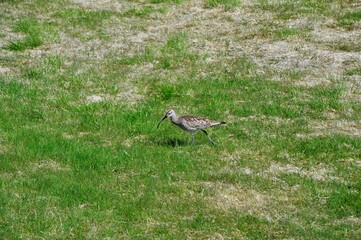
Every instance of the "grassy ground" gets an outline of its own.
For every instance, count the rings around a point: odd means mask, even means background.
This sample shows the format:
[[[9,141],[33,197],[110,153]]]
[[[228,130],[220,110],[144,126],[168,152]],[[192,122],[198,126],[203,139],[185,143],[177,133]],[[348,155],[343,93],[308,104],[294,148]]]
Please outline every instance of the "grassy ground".
[[[356,1],[325,1],[303,0],[294,1],[180,0],[108,1],[57,0],[2,0],[0,7],[0,239],[65,239],[74,238],[147,239],[361,239],[361,5]],[[203,133],[196,134],[196,145],[190,145],[190,135],[166,122],[157,130],[156,125],[169,107],[181,114],[193,113],[228,122],[227,126],[210,129],[209,133],[217,145],[213,148]]]

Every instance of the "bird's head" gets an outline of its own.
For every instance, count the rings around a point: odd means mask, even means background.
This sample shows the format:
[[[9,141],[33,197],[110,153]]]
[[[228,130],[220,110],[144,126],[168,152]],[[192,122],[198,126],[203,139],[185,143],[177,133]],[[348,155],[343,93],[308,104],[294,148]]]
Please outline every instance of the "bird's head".
[[[164,116],[160,121],[158,124],[157,128],[159,128],[159,126],[163,120],[167,118],[171,118],[176,115],[175,111],[173,109],[169,109],[171,110],[168,110]]]

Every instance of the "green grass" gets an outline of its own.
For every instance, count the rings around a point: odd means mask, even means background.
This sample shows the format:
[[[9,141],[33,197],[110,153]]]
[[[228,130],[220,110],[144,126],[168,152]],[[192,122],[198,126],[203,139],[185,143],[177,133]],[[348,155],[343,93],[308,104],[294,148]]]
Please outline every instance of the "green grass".
[[[240,5],[240,1],[238,0],[205,0],[205,5],[210,8],[213,8],[221,5],[222,7],[223,5],[226,10],[232,9],[239,6]]]
[[[346,75],[361,75],[361,67],[357,68],[351,69],[346,72]]]
[[[94,11],[79,9],[65,9],[54,14],[54,18],[55,17],[62,19],[67,22],[68,25],[75,26],[85,27],[91,30],[101,26],[102,22],[111,16],[111,12],[107,11]]]
[[[68,8],[57,8],[57,11],[52,12],[52,19],[56,21],[54,21],[54,26],[49,27],[53,30],[54,28],[60,30],[67,32],[72,36],[80,39],[84,41],[87,41],[95,39],[102,39],[106,40],[108,38],[108,34],[102,24],[108,19],[118,14],[110,10],[106,10],[96,11],[90,9]]]
[[[338,22],[340,27],[345,27],[343,28],[351,29],[354,23],[356,23],[361,20],[361,11],[351,12],[346,14],[339,17]]]
[[[124,16],[129,17],[133,16],[136,17],[141,18],[145,18],[149,17],[152,13],[166,13],[168,9],[164,8],[156,8],[150,5],[151,6],[145,6],[139,9],[138,9],[135,7],[132,8],[128,10],[124,13]],[[157,3],[159,2],[154,2]]]
[[[163,47],[159,49],[159,54],[155,55],[153,60],[157,63],[157,67],[161,69],[176,69],[191,66],[195,66],[194,64],[199,58],[199,56],[188,49],[188,40],[186,32],[178,32],[169,36],[166,43]]]
[[[265,23],[260,30],[255,36],[262,38],[271,38],[276,41],[283,40],[290,38],[307,37],[308,33],[308,29],[300,29],[285,27],[276,26],[276,25],[273,26],[268,23]]]
[[[42,36],[41,27],[37,21],[33,19],[21,19],[15,24],[13,28],[15,32],[19,32],[25,35],[25,37],[21,40],[12,42],[7,46],[4,48],[14,51],[23,51],[27,49],[30,49],[35,48],[42,45],[43,43]]]
[[[337,15],[339,14],[338,9],[340,8],[344,8],[346,4],[342,0],[334,1],[335,2],[329,1],[305,0],[297,1],[285,0],[287,1],[278,1],[258,0],[259,8],[265,11],[270,11],[275,12],[277,19],[284,20],[296,19],[300,16],[305,16],[307,17],[316,14],[312,17],[317,17]],[[332,3],[337,3],[338,8],[332,8]]]
[[[287,28],[283,28],[285,29],[282,29],[275,31],[275,35],[277,38],[284,39],[291,36],[298,35],[298,31],[294,29]]]
[[[264,0],[244,8],[247,13],[274,11],[276,22],[262,25],[272,30],[269,34],[263,34],[264,29],[255,30],[255,36],[263,35],[263,39],[241,40],[228,34],[213,35],[197,28],[180,27],[172,31],[162,24],[160,29],[154,27],[171,17],[164,15],[164,19],[149,17],[160,8],[177,8],[179,14],[188,12],[188,1],[124,1],[130,9],[137,9],[133,13],[95,5],[86,7],[69,2],[65,9],[62,2],[18,1],[16,8],[9,8],[10,14],[0,15],[7,29],[24,37],[36,34],[45,46],[41,53],[25,51],[32,48],[29,44],[20,52],[8,47],[6,34],[0,34],[4,46],[0,61],[0,233],[1,239],[36,238],[56,239],[83,238],[137,239],[292,239],[358,239],[361,213],[360,190],[360,173],[361,139],[359,135],[360,104],[352,96],[358,96],[359,88],[350,89],[347,80],[328,79],[331,83],[306,86],[295,82],[318,77],[312,70],[328,67],[315,61],[311,70],[296,66],[290,71],[281,72],[261,65],[258,53],[265,50],[258,47],[254,55],[244,50],[261,40],[270,44],[276,40],[301,42],[310,36],[308,29],[286,27],[290,18],[278,18],[284,12],[296,19],[300,14],[293,5],[307,6],[300,13],[311,18],[320,12],[328,16],[328,10],[314,1],[278,2],[279,9]],[[190,144],[190,135],[174,126],[167,120],[157,129],[157,123],[169,107],[181,114],[192,113],[226,121],[227,125],[209,129],[209,134],[217,144],[214,148],[203,133],[196,133],[194,146]],[[226,15],[216,20],[239,26],[244,22],[225,20],[231,12],[208,9],[231,2],[213,1],[215,5],[203,6],[201,20],[215,17],[214,13]],[[39,3],[40,19],[18,18],[18,14]],[[360,75],[359,67],[355,64],[343,73],[347,76]],[[138,35],[140,31],[147,36],[142,42],[131,43],[128,37]],[[89,96],[99,96],[100,102],[88,101]],[[136,11],[145,11],[149,5],[153,7],[149,13]],[[274,81],[273,76],[281,76],[282,81]],[[223,42],[217,42],[218,37],[227,37]],[[348,55],[356,50],[350,47]]]
[[[350,52],[356,52],[361,51],[361,44],[357,44],[356,42],[356,44],[352,43],[350,44],[344,43],[342,44],[337,44],[336,46],[332,46],[335,48],[341,51]]]

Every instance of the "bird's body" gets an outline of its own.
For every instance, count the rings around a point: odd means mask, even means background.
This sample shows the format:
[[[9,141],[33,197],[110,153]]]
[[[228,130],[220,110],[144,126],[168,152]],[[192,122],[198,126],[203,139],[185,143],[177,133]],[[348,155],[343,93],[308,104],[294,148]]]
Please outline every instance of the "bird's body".
[[[216,145],[215,144],[210,138],[208,134],[204,129],[215,126],[223,124],[227,124],[223,121],[217,121],[211,120],[201,116],[195,115],[189,115],[177,116],[177,115],[174,110],[168,110],[164,117],[161,120],[158,125],[158,128],[160,124],[166,117],[170,118],[171,122],[179,127],[185,131],[189,132],[192,136],[192,143],[194,143],[194,134],[195,132],[200,130],[206,134],[210,142],[214,145]]]
[[[219,125],[225,123],[220,121],[215,121],[207,119],[207,118],[196,115],[185,115],[183,116],[178,117],[176,116],[170,117],[171,122],[184,130],[188,132],[193,132],[207,128],[213,126]]]

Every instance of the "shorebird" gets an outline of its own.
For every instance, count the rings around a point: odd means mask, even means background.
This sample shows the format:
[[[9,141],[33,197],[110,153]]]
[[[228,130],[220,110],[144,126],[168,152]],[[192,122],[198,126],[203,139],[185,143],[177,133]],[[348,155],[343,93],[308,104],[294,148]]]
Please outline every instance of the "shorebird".
[[[204,133],[205,133],[212,145],[216,145],[215,144],[210,137],[208,133],[204,129],[215,126],[227,123],[223,121],[218,121],[210,120],[204,117],[196,115],[191,115],[177,116],[176,112],[172,109],[167,111],[165,115],[160,121],[158,124],[157,128],[159,128],[159,126],[164,119],[169,118],[173,124],[190,133],[192,137],[192,144],[194,144],[194,133],[200,130]]]

